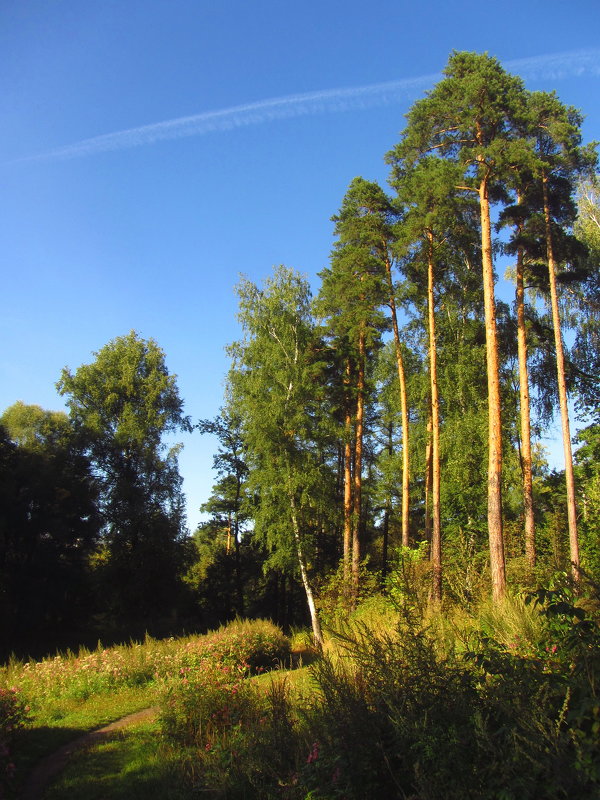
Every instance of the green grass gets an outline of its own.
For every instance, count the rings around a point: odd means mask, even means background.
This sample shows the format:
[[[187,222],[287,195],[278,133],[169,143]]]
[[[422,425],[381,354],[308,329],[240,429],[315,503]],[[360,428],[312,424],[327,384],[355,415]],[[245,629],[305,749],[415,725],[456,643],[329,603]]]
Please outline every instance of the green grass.
[[[589,687],[583,672],[572,671],[575,657],[596,674],[597,660],[586,637],[596,646],[598,628],[581,626],[581,645],[570,643],[580,618],[564,612],[557,618],[544,616],[539,608],[510,597],[499,608],[484,602],[476,611],[419,615],[393,613],[384,597],[365,602],[328,636],[324,660],[315,657],[303,632],[296,633],[291,656],[268,629],[239,621],[203,639],[142,645],[95,655],[101,673],[109,676],[116,663],[125,681],[153,670],[147,684],[111,686],[107,677],[101,693],[74,692],[66,677],[73,665],[51,662],[33,723],[19,734],[18,766],[22,777],[41,757],[83,734],[145,707],[162,706],[160,715],[115,732],[75,754],[44,795],[45,800],[138,800],[184,800],[197,796],[237,800],[291,800],[407,796],[418,784],[429,798],[462,797],[462,788],[451,790],[458,770],[488,789],[473,789],[472,797],[501,797],[504,781],[514,797],[557,798],[572,785],[582,798],[597,796],[585,792],[600,785],[596,740],[587,730],[596,721],[597,693]],[[588,706],[564,706],[564,683],[568,677]],[[553,764],[559,754],[565,779],[555,793]],[[489,759],[488,746],[504,748],[500,757]],[[525,769],[530,750],[537,767]],[[438,765],[421,774],[419,764]],[[49,676],[53,669],[60,679],[53,686]],[[277,672],[259,672],[278,663]],[[250,676],[250,660],[259,674]],[[488,755],[474,757],[476,747]],[[573,749],[570,728],[578,743]]]
[[[16,778],[8,787],[10,797],[16,796],[23,787],[30,772],[41,759],[92,730],[102,727],[131,713],[160,704],[161,699],[168,695],[171,687],[177,687],[196,674],[201,675],[213,665],[224,665],[241,680],[252,670],[260,672],[291,661],[289,641],[271,622],[237,620],[207,635],[159,641],[148,638],[145,642],[105,649],[101,645],[94,651],[85,650],[47,658],[40,662],[11,662],[0,670],[0,687],[15,687],[22,704],[27,704],[29,717],[22,728],[10,734],[9,753],[4,759],[16,763]],[[166,756],[166,746],[161,746],[159,757],[156,731],[144,731],[143,727],[123,732],[93,748],[104,759],[119,759],[118,752],[123,750],[123,764],[132,764],[132,768],[152,777],[152,781],[164,787],[164,797],[178,797],[168,787],[172,765],[182,757]],[[85,757],[80,754],[75,757],[78,761]],[[81,796],[90,796],[86,789]]]
[[[153,684],[142,687],[124,687],[110,694],[100,694],[80,701],[70,698],[60,699],[48,705],[37,713],[34,720],[34,727],[42,727],[50,729],[74,728],[78,730],[91,730],[97,728],[135,711],[154,705],[157,701],[157,694]]]
[[[126,687],[112,694],[100,695],[81,701],[66,699],[56,702],[37,714],[30,725],[18,732],[15,749],[15,756],[17,787],[22,787],[29,773],[40,760],[89,731],[102,727],[122,717],[155,704],[157,699],[155,690],[151,687]]]
[[[158,723],[154,721],[146,721],[117,732],[87,750],[78,752],[45,793],[45,800],[139,800],[146,800],[151,797],[155,800],[180,800],[191,796],[191,787],[185,785],[185,778],[182,771],[180,754],[167,746],[161,738]]]

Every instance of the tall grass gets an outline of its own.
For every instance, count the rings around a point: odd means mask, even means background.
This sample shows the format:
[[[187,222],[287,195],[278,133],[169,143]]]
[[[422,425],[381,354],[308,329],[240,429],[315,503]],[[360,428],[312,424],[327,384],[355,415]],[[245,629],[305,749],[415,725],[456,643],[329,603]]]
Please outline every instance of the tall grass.
[[[329,632],[326,654],[309,668],[311,679],[303,692],[292,693],[274,683],[270,695],[251,683],[217,677],[207,686],[179,687],[163,715],[163,732],[186,751],[187,773],[204,796],[215,798],[366,800],[375,797],[428,800],[556,800],[569,797],[600,798],[600,753],[597,743],[600,726],[600,647],[597,623],[566,598],[541,596],[540,604],[528,604],[518,598],[508,599],[500,608],[482,604],[478,613],[455,613],[453,619],[434,614],[421,615],[414,604],[406,604],[390,616],[388,599],[372,597]]]
[[[98,647],[94,652],[85,649],[36,661],[21,662],[14,660],[0,670],[0,798],[23,779],[23,772],[38,758],[77,735],[78,731],[105,723],[131,711],[155,704],[178,689],[204,682],[204,686],[213,686],[218,672],[234,675],[241,685],[245,676],[266,671],[290,661],[290,642],[270,621],[243,621],[239,620],[203,636],[158,641],[147,637],[145,642],[110,648]]]
[[[70,652],[41,660],[23,662],[12,659],[7,666],[0,668],[0,687],[15,686],[27,701],[34,715],[58,699],[84,700],[95,695],[109,693],[124,687],[144,686],[153,683],[167,683],[187,672],[200,669],[206,662],[211,661],[238,666],[249,671],[272,668],[289,657],[290,647],[289,640],[269,621],[244,621],[238,620],[208,634],[180,639],[156,640],[148,636],[144,642],[104,649],[100,644],[94,652],[83,648],[76,654]]]
[[[332,613],[325,655],[295,677],[295,673],[261,674],[274,665],[289,663],[289,643],[272,624],[237,622],[207,636],[176,642],[145,642],[143,657],[130,647],[131,666],[114,667],[127,659],[118,649],[109,655],[100,650],[68,659],[74,682],[88,658],[110,687],[116,671],[124,681],[148,680],[160,702],[159,730],[166,758],[188,794],[226,800],[369,800],[374,797],[428,800],[553,800],[569,797],[594,800],[600,797],[600,634],[597,620],[567,591],[538,592],[535,603],[509,597],[500,607],[482,603],[477,610],[432,613],[413,602],[401,584],[395,609],[387,597],[373,595],[344,619]],[[21,665],[24,682],[37,667]],[[56,684],[67,692],[65,680]]]

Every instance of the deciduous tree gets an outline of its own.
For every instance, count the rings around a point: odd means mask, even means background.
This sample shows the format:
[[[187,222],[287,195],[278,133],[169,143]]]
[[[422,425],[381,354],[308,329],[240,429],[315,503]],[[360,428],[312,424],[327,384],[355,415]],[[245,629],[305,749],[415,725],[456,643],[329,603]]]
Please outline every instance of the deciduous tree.
[[[164,441],[165,434],[191,429],[176,384],[176,377],[168,372],[164,353],[153,339],[146,340],[133,332],[113,340],[96,353],[92,363],[81,366],[73,373],[66,367],[56,387],[65,396],[73,425],[85,437],[101,488],[101,509],[103,517],[103,533],[107,556],[103,561],[106,581],[112,586],[106,597],[111,624],[120,625],[121,620],[146,627],[160,617],[168,617],[176,605],[180,574],[185,556],[184,542],[187,536],[184,517],[180,475],[177,462],[178,446],[168,448]]]
[[[254,535],[260,537],[270,552],[270,563],[290,569],[293,564],[299,571],[310,615],[315,645],[320,648],[323,641],[311,577],[311,562],[314,557],[319,513],[323,506],[328,467],[320,460],[315,440],[318,430],[318,395],[315,384],[320,368],[316,355],[315,329],[311,313],[311,296],[307,282],[291,269],[280,266],[261,288],[245,278],[238,286],[239,316],[244,338],[230,347],[233,362],[230,378],[233,407],[240,418],[248,469],[248,488],[254,496]]]
[[[0,650],[5,649],[5,654],[25,648],[42,655],[45,648],[76,646],[78,636],[85,636],[94,608],[89,566],[89,560],[97,545],[100,522],[97,510],[98,486],[80,438],[73,429],[66,414],[19,402],[6,410],[0,418],[0,612],[2,618]]]

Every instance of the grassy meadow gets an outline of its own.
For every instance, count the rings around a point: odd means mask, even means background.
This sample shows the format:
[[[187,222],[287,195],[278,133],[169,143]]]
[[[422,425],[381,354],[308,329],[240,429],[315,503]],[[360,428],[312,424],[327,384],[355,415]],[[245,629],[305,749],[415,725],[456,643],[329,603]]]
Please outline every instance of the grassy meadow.
[[[324,654],[311,653],[307,634],[299,633],[291,640],[268,621],[237,621],[204,636],[141,643],[6,665],[0,673],[2,798],[20,797],[27,774],[39,759],[81,734],[137,710],[154,706],[157,712],[76,753],[45,791],[48,800],[152,797],[159,798],[280,798],[287,800],[398,798],[417,800],[587,798],[600,798],[600,639],[594,603],[561,588],[508,599],[499,607],[484,603],[474,609],[434,614],[380,595],[371,596],[350,613],[341,609],[329,614]]]

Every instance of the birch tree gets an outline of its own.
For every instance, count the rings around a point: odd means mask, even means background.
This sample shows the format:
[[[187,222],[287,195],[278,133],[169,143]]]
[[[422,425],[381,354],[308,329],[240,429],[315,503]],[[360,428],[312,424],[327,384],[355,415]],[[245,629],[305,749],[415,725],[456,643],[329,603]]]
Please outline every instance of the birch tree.
[[[318,395],[315,391],[315,378],[320,368],[315,356],[315,330],[311,314],[311,297],[307,282],[291,269],[280,265],[261,288],[245,278],[238,286],[239,316],[244,337],[229,348],[233,361],[230,377],[233,410],[239,415],[248,471],[248,491],[255,496],[254,517],[255,535],[261,538],[270,552],[270,564],[289,568],[293,564],[299,573],[306,597],[315,645],[321,649],[323,640],[311,579],[311,563],[315,550],[316,529],[315,522],[322,504],[327,468],[319,459],[315,441]]]

